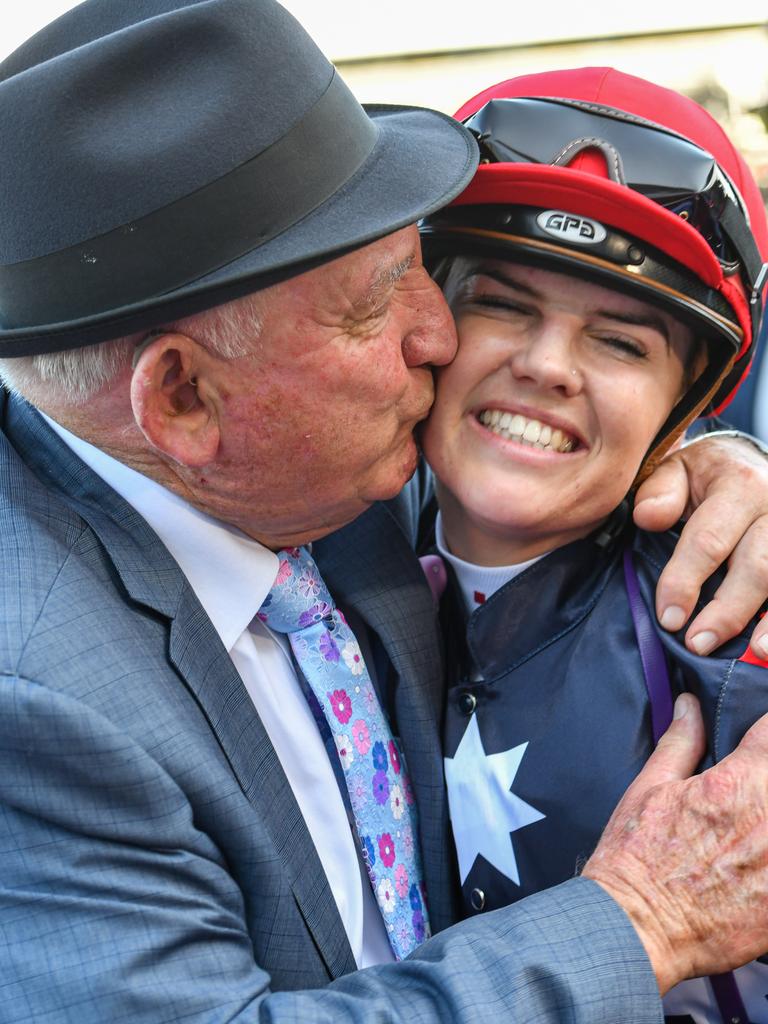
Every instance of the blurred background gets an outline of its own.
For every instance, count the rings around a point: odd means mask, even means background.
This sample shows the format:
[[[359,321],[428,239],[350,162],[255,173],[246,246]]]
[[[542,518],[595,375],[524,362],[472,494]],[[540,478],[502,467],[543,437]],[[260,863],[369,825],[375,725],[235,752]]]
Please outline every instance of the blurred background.
[[[768,204],[768,6],[764,0],[736,0],[716,5],[690,0],[644,0],[642,4],[575,3],[571,0],[528,1],[514,4],[497,0],[476,0],[460,5],[438,0],[388,0],[387,5],[367,0],[284,0],[284,4],[302,23],[334,62],[361,101],[426,105],[452,114],[464,100],[489,84],[517,74],[562,67],[610,65],[685,92],[708,108],[720,121],[749,161]],[[39,28],[75,4],[65,0],[27,0],[22,4],[9,2],[0,6],[0,58]]]

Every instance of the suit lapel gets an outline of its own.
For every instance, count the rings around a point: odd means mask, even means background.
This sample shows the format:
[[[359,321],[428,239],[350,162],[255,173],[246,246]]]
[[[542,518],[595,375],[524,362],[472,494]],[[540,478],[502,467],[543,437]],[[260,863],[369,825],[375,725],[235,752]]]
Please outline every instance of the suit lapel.
[[[170,619],[169,659],[193,693],[241,787],[268,832],[291,885],[296,902],[332,979],[357,968],[338,911],[313,843],[275,751],[226,649],[174,559],[143,518],[79,459],[33,410],[11,401],[6,419],[12,442],[37,477],[61,493],[98,536],[130,598]]]
[[[385,698],[396,722],[416,796],[432,929],[438,931],[456,921],[452,848],[444,786],[440,736],[444,690],[442,664],[435,605],[418,562],[399,525],[385,505],[375,505],[353,523],[313,546],[313,554],[327,583],[339,604],[351,606],[383,644],[396,676]]]

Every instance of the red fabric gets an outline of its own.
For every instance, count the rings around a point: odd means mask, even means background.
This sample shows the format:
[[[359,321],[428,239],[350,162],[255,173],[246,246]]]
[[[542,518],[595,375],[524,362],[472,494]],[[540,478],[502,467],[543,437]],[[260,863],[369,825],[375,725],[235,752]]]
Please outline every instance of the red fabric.
[[[759,657],[750,646],[749,646],[739,660],[739,661],[768,668],[768,660]]]
[[[599,219],[654,246],[694,272],[701,280],[721,293],[733,309],[744,334],[742,353],[751,343],[751,321],[748,300],[738,277],[726,278],[714,254],[698,232],[679,217],[650,200],[609,180],[603,158],[589,152],[581,155],[567,168],[531,164],[481,164],[472,182],[453,204],[497,203],[552,207]],[[462,121],[492,99],[519,97],[563,97],[612,106],[646,118],[680,133],[711,153],[736,184],[749,210],[751,227],[763,258],[768,258],[768,222],[759,190],[749,169],[716,120],[694,101],[676,92],[608,67],[565,70],[526,75],[496,84],[479,93],[460,108],[455,116]]]

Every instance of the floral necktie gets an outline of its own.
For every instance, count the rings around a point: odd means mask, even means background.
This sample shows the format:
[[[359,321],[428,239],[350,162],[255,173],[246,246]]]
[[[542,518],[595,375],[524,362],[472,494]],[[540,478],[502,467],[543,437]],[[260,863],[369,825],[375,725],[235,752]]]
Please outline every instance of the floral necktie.
[[[412,791],[400,753],[376,695],[354,634],[335,605],[312,557],[304,547],[279,551],[279,571],[258,616],[272,630],[287,634],[297,662],[328,724],[343,775],[367,872],[396,957],[401,960],[430,935],[418,843],[417,815]]]

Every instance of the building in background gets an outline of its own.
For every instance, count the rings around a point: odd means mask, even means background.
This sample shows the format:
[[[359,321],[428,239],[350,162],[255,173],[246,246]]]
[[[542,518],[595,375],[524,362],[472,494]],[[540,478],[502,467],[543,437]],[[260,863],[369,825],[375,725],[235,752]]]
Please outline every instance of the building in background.
[[[518,74],[561,67],[608,64],[687,93],[710,109],[747,157],[768,201],[768,10],[765,0],[730,0],[728,4],[708,5],[698,0],[646,0],[641,4],[576,4],[569,0],[513,4],[506,0],[473,0],[468,4],[453,4],[440,0],[388,0],[387,5],[368,0],[282,0],[337,64],[361,101],[427,105],[451,113],[468,97],[491,83]],[[0,11],[0,58],[49,21],[76,4],[72,0],[28,0],[24,4],[6,3]]]
[[[333,59],[361,101],[426,105],[452,113],[470,96],[493,82],[519,74],[565,67],[609,65],[684,92],[709,109],[740,148],[755,173],[768,205],[768,7],[763,0],[735,0],[727,5],[704,5],[698,0],[647,0],[639,5],[575,4],[571,0],[513,5],[506,0],[474,0],[468,5],[453,5],[422,0],[390,0],[386,6],[364,0],[282,0]]]

